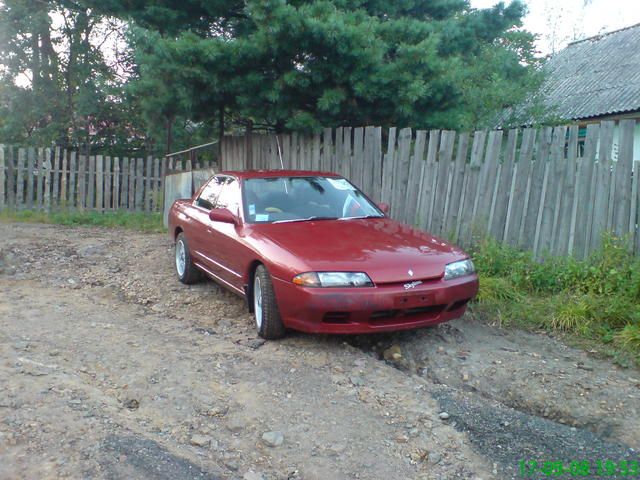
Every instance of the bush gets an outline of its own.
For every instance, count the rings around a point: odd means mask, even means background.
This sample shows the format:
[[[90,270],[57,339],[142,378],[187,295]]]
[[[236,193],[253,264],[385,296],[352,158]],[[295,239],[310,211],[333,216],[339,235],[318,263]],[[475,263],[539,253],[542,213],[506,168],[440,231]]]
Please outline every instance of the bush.
[[[612,342],[620,348],[640,354],[640,260],[631,254],[625,239],[605,234],[600,249],[583,261],[570,257],[548,257],[536,262],[531,253],[501,244],[491,239],[484,239],[470,250],[480,277],[480,290],[474,308],[498,317],[501,324],[513,324],[533,328],[544,328],[551,331],[562,332],[605,343]]]

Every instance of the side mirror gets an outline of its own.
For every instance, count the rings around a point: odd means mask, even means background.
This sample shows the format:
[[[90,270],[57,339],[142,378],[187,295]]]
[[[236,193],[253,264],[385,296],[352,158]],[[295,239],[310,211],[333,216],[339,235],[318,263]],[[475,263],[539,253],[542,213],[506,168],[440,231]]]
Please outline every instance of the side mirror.
[[[238,219],[232,212],[225,208],[213,208],[209,214],[209,218],[211,221],[218,222],[228,223],[236,225],[238,224]]]
[[[377,204],[379,209],[385,214],[385,215],[389,213],[390,207],[388,203],[381,202]]]

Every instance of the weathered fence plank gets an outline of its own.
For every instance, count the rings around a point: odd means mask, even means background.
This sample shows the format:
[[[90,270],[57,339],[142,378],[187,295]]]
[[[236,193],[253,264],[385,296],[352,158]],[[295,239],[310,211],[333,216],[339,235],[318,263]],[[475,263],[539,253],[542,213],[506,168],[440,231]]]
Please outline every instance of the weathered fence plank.
[[[5,180],[6,176],[5,171],[6,166],[5,163],[5,146],[0,144],[0,209],[4,209],[6,201],[5,198]]]
[[[67,151],[63,148],[60,152],[60,163],[61,167],[60,174],[60,182],[59,201],[59,205],[64,208],[68,206],[67,200],[68,184],[68,158]]]
[[[554,250],[563,254],[567,254],[571,232],[570,232],[573,202],[575,190],[577,167],[577,154],[579,131],[578,125],[576,125],[569,128],[569,137],[567,147],[566,169],[561,193],[561,197],[559,209],[559,216],[557,233],[557,237]]]
[[[455,131],[446,130],[441,132],[441,139],[438,157],[437,182],[435,188],[430,232],[439,236],[442,231],[442,226],[444,219],[444,215],[445,197],[449,179],[449,175],[452,165],[452,159],[456,135]]]
[[[75,203],[77,207],[81,209],[86,206],[86,177],[87,159],[85,155],[78,154],[77,158],[78,166],[76,179],[77,183],[76,194],[76,199]]]
[[[388,134],[387,152],[385,155],[383,160],[381,185],[382,189],[381,198],[382,202],[389,204],[393,201],[392,194],[392,187],[394,183],[395,165],[396,137],[396,133],[397,131],[395,127],[390,127]]]
[[[95,180],[96,178],[95,197],[96,201],[95,208],[99,211],[104,211],[104,185],[105,181],[104,162],[104,157],[101,155],[97,155],[95,158]]]
[[[137,158],[129,158],[129,171],[128,194],[128,199],[127,203],[128,207],[128,210],[133,211],[136,209],[135,200],[135,192],[136,172],[136,168]],[[180,159],[180,165],[182,162]]]
[[[467,243],[471,241],[471,236],[475,227],[474,223],[475,219],[474,215],[477,208],[477,198],[478,178],[486,143],[487,135],[487,131],[475,131],[473,139],[470,162],[465,169],[465,173],[466,181],[464,187],[464,202],[460,205],[462,216],[460,222],[460,227],[456,237],[463,243]]]
[[[104,210],[111,210],[112,208],[112,158],[108,156],[104,158],[104,197]]]
[[[13,146],[9,146],[6,152],[5,160],[6,164],[7,184],[7,192],[6,190],[7,198],[7,205],[12,208],[16,207],[15,195],[16,189],[15,172],[16,174],[15,165],[15,157],[16,151]]]
[[[332,136],[334,131],[330,128],[324,128],[322,136],[322,143],[323,141],[322,150],[321,163],[319,169],[323,171],[330,171],[332,168],[333,143]]]
[[[580,191],[577,200],[577,210],[575,240],[575,247],[573,251],[578,258],[583,258],[590,250],[591,232],[591,228],[593,213],[591,197],[592,193],[592,179],[596,152],[596,148],[599,138],[599,125],[593,124],[587,125],[587,136],[585,141],[584,154],[580,162],[580,176],[579,180],[580,186]]]
[[[51,150],[47,148],[44,151],[44,160],[42,172],[43,172],[43,206],[46,211],[50,211],[51,205]]]
[[[69,153],[69,181],[68,200],[68,204],[70,207],[77,206],[76,193],[77,164],[76,166],[77,159],[75,150]]]
[[[120,189],[121,175],[120,160],[117,156],[113,158],[114,166],[113,174],[112,199],[113,204],[112,208],[117,211],[120,207]]]
[[[398,155],[395,167],[395,174],[394,183],[392,191],[393,199],[391,205],[392,216],[397,217],[403,212],[404,204],[403,206],[404,195],[406,191],[409,172],[410,153],[412,138],[412,132],[410,128],[404,128],[399,131],[398,146]],[[358,162],[359,158],[355,157],[354,163]],[[357,136],[358,129],[355,131]]]
[[[417,224],[417,218],[419,195],[421,190],[420,185],[422,177],[422,171],[424,163],[424,154],[426,143],[426,136],[427,132],[419,129],[416,133],[416,137],[414,150],[414,154],[411,158],[409,170],[408,182],[404,200],[406,220],[411,225]]]
[[[89,166],[88,189],[88,195],[87,208],[92,209],[96,207],[96,200],[95,202],[96,194],[96,156],[88,156]]]
[[[57,205],[60,204],[60,193],[59,195],[60,183],[61,172],[60,161],[60,147],[55,147],[53,152],[53,165],[51,170],[52,174],[52,199],[53,203]]]
[[[511,186],[513,182],[513,170],[515,162],[518,137],[518,130],[512,128],[508,134],[503,161],[499,168],[499,179],[496,183],[496,191],[492,203],[489,219],[489,225],[488,232],[495,238],[501,240],[504,232],[504,227],[506,220],[506,214],[509,203],[511,191]]]
[[[459,206],[462,199],[463,192],[462,192],[464,177],[464,172],[466,164],[469,142],[469,134],[465,132],[458,135],[457,151],[454,168],[450,186],[447,193],[444,217],[445,217],[445,224],[443,228],[443,234],[449,238],[454,239],[459,217]]]
[[[27,187],[26,191],[27,199],[27,209],[33,209],[34,203],[34,170],[36,167],[36,152],[34,148],[29,148],[27,152],[27,173],[26,177],[27,181]]]
[[[633,164],[633,173],[631,195],[630,217],[627,231],[629,232],[629,241],[632,253],[634,250],[636,236],[640,236],[640,231],[636,231],[640,228],[640,218],[638,218],[639,198],[638,199],[639,194],[640,184],[639,178],[640,161],[635,161]]]
[[[433,190],[435,185],[437,169],[437,153],[439,146],[440,130],[430,130],[427,146],[427,152],[425,162],[422,167],[422,175],[420,179],[419,187],[420,193],[418,202],[417,217],[416,225],[420,228],[424,229],[428,229],[430,225]]]
[[[144,158],[137,158],[136,161],[136,167],[135,190],[135,198],[134,209],[137,211],[142,211],[144,208],[143,198],[144,188]],[[186,162],[190,165],[190,160]]]
[[[36,179],[35,177],[36,185],[36,208],[41,209],[43,208],[43,199],[44,177],[45,172],[44,170],[45,154],[45,150],[42,148],[36,148],[36,173],[35,171]]]
[[[630,182],[632,177],[633,161],[633,151],[635,120],[621,120],[619,127],[620,131],[619,142],[618,158],[615,169],[615,182],[614,215],[612,228],[615,233],[622,236],[627,232],[630,212],[631,190],[631,186]]]
[[[153,164],[152,157],[147,157],[146,162],[146,171],[145,169],[146,177],[146,183],[144,195],[145,202],[144,207],[145,212],[151,212],[152,192],[152,180]]]
[[[514,176],[512,189],[513,194],[510,198],[509,211],[506,222],[503,240],[513,245],[522,245],[524,241],[524,234],[529,206],[529,201],[531,186],[531,174],[533,163],[534,147],[536,143],[537,130],[530,128],[524,131],[522,137],[522,142],[518,161],[514,167]]]
[[[18,151],[17,176],[16,187],[17,191],[16,196],[16,208],[24,208],[25,199],[24,195],[25,161],[25,157],[26,153],[24,149],[20,148]]]

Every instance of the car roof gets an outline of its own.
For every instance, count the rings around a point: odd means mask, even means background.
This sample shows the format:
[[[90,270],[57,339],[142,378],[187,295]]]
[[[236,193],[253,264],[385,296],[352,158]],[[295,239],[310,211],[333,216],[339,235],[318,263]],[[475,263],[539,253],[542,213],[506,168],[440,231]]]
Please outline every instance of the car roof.
[[[339,177],[340,175],[332,172],[308,170],[244,170],[242,171],[224,171],[217,173],[220,174],[232,175],[240,179],[264,178],[281,177],[311,177],[315,176],[334,177]]]

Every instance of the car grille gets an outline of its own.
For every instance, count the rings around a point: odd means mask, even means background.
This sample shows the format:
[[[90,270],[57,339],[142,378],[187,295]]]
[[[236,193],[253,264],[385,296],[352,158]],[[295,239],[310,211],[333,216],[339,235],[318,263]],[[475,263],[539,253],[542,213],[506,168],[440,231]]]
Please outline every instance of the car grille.
[[[384,323],[392,320],[396,321],[404,319],[411,321],[412,317],[419,315],[426,315],[424,316],[435,318],[446,309],[447,305],[431,305],[429,306],[425,306],[403,309],[393,309],[376,311],[371,314],[370,319],[370,324],[375,324]]]
[[[350,319],[350,312],[327,312],[323,317],[323,323],[340,324],[344,324],[349,323]]]

